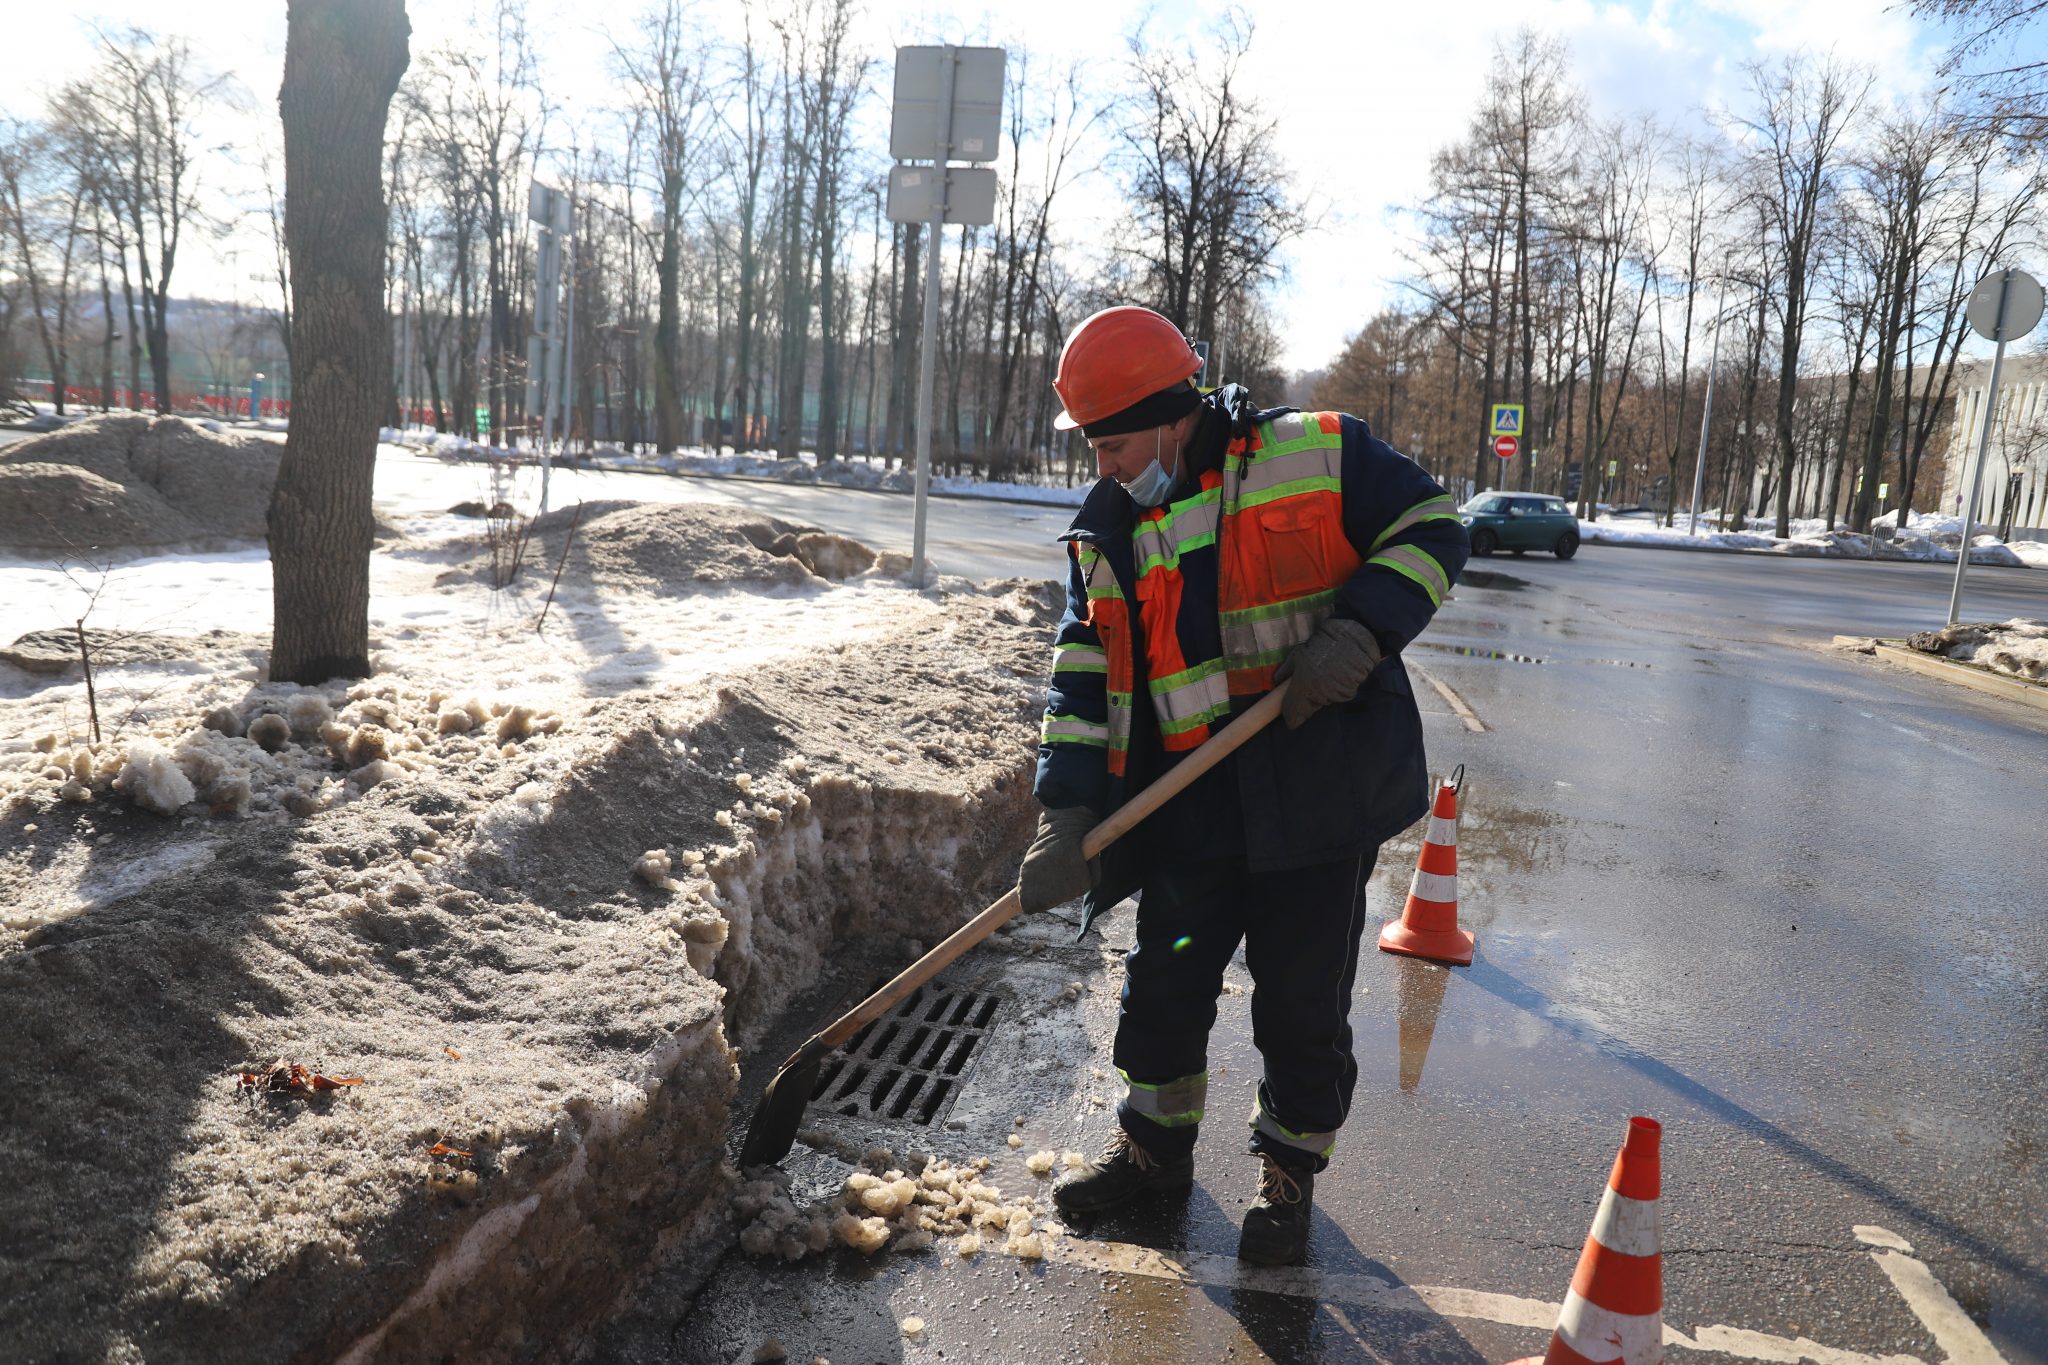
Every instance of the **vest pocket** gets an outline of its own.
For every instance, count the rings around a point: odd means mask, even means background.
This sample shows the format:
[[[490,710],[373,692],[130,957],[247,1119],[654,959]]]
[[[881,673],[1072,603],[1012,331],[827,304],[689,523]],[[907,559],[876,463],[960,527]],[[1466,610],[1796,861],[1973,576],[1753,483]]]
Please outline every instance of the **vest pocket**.
[[[1255,558],[1268,602],[1278,602],[1331,589],[1338,583],[1325,541],[1329,532],[1328,519],[1322,511],[1290,497],[1249,509],[1259,532],[1259,549]]]

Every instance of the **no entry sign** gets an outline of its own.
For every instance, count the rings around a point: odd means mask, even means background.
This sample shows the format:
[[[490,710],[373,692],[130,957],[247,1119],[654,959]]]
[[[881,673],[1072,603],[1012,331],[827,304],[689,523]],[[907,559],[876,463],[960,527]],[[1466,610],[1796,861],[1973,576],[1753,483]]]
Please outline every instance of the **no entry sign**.
[[[1496,437],[1493,442],[1493,449],[1495,454],[1502,459],[1512,459],[1518,454],[1519,444],[1517,437],[1510,435],[1502,435]]]

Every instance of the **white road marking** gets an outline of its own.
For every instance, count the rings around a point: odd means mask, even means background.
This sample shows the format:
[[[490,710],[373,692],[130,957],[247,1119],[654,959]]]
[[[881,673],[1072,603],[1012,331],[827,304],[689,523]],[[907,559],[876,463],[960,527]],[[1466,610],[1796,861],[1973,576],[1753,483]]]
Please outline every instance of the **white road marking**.
[[[1852,1230],[1858,1240],[1868,1245],[1910,1253],[1914,1249],[1907,1240],[1885,1228],[1873,1225],[1855,1225]]]
[[[1233,1288],[1376,1311],[1474,1320],[1547,1332],[1557,1324],[1559,1303],[1465,1288],[1400,1284],[1361,1274],[1335,1274],[1304,1267],[1257,1267],[1231,1257],[1194,1253],[1176,1256],[1133,1244],[1061,1236],[1046,1238],[1045,1260],[1052,1263],[1101,1272],[1130,1274],[1219,1288]],[[1927,1365],[1911,1355],[1874,1356],[1820,1345],[1806,1338],[1793,1339],[1721,1325],[1699,1327],[1690,1335],[1666,1323],[1664,1344],[1780,1365]],[[1961,1365],[2005,1365],[1995,1354],[1978,1357],[1950,1356]]]
[[[1488,729],[1468,703],[1443,681],[1410,659],[1405,661],[1408,669],[1424,680],[1452,709],[1471,733],[1484,733]]]
[[[2003,1357],[1923,1263],[1901,1250],[1872,1251],[1871,1256],[1934,1339],[1948,1365],[2007,1365]],[[1882,1228],[1868,1225],[1855,1228],[1859,1240],[1882,1247],[1911,1249],[1904,1239]]]

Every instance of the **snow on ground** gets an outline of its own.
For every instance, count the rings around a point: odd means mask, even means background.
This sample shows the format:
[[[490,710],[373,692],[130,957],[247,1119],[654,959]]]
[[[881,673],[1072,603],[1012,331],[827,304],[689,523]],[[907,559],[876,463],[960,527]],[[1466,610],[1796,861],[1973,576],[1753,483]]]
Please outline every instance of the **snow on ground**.
[[[0,562],[0,644],[37,630],[0,672],[0,985],[18,1027],[0,1033],[0,1092],[38,1097],[0,1128],[0,1164],[38,1176],[0,1187],[0,1218],[20,1252],[0,1261],[0,1299],[18,1308],[29,1356],[215,1360],[247,1354],[374,1361],[520,1353],[520,1341],[569,1347],[668,1244],[718,1251],[735,1235],[724,1154],[737,1046],[749,1045],[844,942],[928,943],[1009,884],[1032,818],[1028,779],[1053,602],[1040,584],[902,586],[899,564],[835,537],[721,506],[600,502],[539,520],[520,577],[494,591],[490,523],[442,509],[489,495],[488,472],[388,450],[380,462],[380,516],[389,527],[373,560],[372,678],[308,688],[264,681],[270,573],[262,550],[144,557],[67,576],[44,561]],[[68,629],[83,614],[93,635],[101,736],[95,741]],[[364,1084],[302,1093],[263,1080],[277,1061]],[[557,560],[567,566],[543,627],[538,619]]]
[[[631,454],[609,444],[579,458],[600,469],[703,476],[743,476],[806,484],[818,484],[903,493],[914,491],[914,473],[908,466],[889,470],[862,457],[819,462],[814,458],[781,459],[772,453],[741,453],[728,447],[715,451],[697,446],[666,455]],[[929,489],[940,496],[993,499],[1079,507],[1092,485],[1091,479],[1070,487],[1061,483],[1034,481],[999,482],[960,476],[933,475]],[[381,438],[388,444],[417,450],[445,460],[479,464],[515,459],[529,463],[536,458],[531,450],[511,450],[439,433],[385,428]]]
[[[1913,513],[1904,532],[1897,531],[1896,512],[1875,518],[1873,525],[1894,533],[1869,537],[1840,528],[1830,531],[1821,519],[1794,519],[1788,524],[1792,534],[1783,540],[1775,536],[1774,520],[1750,518],[1744,531],[1718,530],[1719,514],[1702,513],[1695,533],[1689,514],[1676,517],[1671,527],[1647,519],[1602,517],[1578,522],[1582,540],[1592,543],[1678,547],[1725,551],[1758,551],[1800,556],[1859,558],[1954,563],[1962,528],[1961,518]],[[1980,522],[1971,547],[1971,564],[2048,568],[2048,544],[2034,542],[2003,543]]]

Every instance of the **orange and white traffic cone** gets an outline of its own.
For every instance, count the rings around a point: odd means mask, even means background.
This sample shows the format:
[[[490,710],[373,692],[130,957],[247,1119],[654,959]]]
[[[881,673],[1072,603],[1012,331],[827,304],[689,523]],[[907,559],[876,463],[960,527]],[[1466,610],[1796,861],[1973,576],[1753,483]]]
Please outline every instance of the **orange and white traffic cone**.
[[[1615,1163],[1546,1354],[1517,1361],[1510,1365],[1661,1365],[1663,1358],[1661,1239],[1658,1210],[1660,1125],[1650,1118],[1634,1117]]]
[[[1469,965],[1474,959],[1475,935],[1457,928],[1457,832],[1458,802],[1464,770],[1461,764],[1454,774],[1440,783],[1402,917],[1385,925],[1379,939],[1380,950],[1459,965]]]

